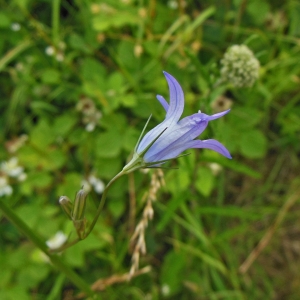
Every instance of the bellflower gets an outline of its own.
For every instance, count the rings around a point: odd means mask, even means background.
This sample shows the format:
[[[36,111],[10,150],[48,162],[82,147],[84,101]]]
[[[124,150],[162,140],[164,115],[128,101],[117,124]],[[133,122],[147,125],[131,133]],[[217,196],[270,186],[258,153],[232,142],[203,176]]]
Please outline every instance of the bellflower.
[[[209,121],[217,119],[228,113],[230,109],[210,116],[199,111],[199,112],[179,120],[183,112],[184,106],[184,95],[181,87],[175,78],[166,72],[164,72],[169,87],[170,97],[170,104],[161,96],[157,94],[157,99],[166,111],[166,116],[164,121],[151,130],[142,138],[144,132],[149,120],[147,122],[137,144],[131,161],[124,167],[123,172],[128,173],[139,168],[143,168],[158,167],[167,161],[176,158],[184,151],[190,148],[205,148],[213,150],[228,158],[232,158],[229,152],[219,141],[213,139],[203,140],[195,139],[204,131],[207,126]]]

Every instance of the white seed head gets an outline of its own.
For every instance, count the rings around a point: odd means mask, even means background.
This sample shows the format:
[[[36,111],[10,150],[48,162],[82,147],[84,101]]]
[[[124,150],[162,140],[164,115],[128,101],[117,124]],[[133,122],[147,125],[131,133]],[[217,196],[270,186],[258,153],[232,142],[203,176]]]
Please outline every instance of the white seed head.
[[[221,70],[221,77],[224,82],[231,83],[235,87],[251,87],[258,78],[259,74],[260,63],[256,58],[251,50],[245,45],[234,45],[227,49],[221,62],[222,67]]]

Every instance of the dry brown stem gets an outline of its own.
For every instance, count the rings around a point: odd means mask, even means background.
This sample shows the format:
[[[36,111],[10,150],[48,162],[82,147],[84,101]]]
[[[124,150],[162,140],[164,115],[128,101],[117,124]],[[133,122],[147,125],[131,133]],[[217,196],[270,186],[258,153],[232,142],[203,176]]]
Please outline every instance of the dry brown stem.
[[[150,187],[146,193],[143,198],[146,202],[141,219],[137,225],[131,238],[132,247],[133,249],[132,260],[132,264],[129,272],[129,276],[133,276],[138,270],[140,257],[141,254],[146,255],[145,230],[148,226],[148,222],[153,219],[154,213],[152,203],[157,200],[156,196],[159,189],[165,184],[162,170],[158,169],[152,173]]]
[[[265,234],[258,244],[252,251],[247,258],[239,268],[239,272],[243,274],[246,273],[253,263],[257,258],[266,246],[268,245],[272,238],[277,228],[279,227],[287,213],[290,209],[300,197],[300,190],[298,189],[292,193],[285,202],[281,209],[280,210],[274,222],[269,228],[266,232]]]

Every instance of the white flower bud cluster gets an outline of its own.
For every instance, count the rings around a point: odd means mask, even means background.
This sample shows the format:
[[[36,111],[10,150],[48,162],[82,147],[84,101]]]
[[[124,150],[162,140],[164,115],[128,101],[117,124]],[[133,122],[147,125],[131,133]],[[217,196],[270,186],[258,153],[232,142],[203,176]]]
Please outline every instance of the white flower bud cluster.
[[[27,176],[24,172],[24,168],[18,165],[18,158],[13,156],[10,160],[2,162],[0,165],[0,197],[5,195],[9,195],[8,196],[12,194],[13,190],[10,184],[10,178],[14,178],[18,180],[19,181],[23,181],[25,180]]]
[[[227,49],[221,62],[222,67],[221,70],[221,75],[222,81],[231,83],[235,87],[251,87],[258,78],[259,74],[260,63],[256,58],[251,50],[247,46],[243,45],[234,45]]]
[[[102,117],[102,113],[96,108],[95,104],[92,99],[83,96],[77,104],[76,108],[77,110],[82,112],[83,116],[82,121],[86,126],[85,128],[87,132],[92,132],[95,128],[98,123],[100,118]]]

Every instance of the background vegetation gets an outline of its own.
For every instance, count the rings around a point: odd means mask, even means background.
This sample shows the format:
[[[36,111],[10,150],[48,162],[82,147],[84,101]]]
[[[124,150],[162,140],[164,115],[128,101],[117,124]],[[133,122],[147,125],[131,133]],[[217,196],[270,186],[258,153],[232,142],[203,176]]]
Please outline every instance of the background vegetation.
[[[61,194],[72,198],[84,182],[91,187],[86,214],[88,220],[92,220],[101,192],[101,182],[107,183],[125,164],[150,113],[153,117],[148,128],[152,128],[164,119],[164,112],[155,98],[156,93],[168,97],[168,89],[162,71],[167,71],[179,81],[185,93],[185,115],[200,111],[210,114],[226,105],[231,105],[231,112],[220,120],[211,122],[201,139],[213,137],[223,143],[230,151],[234,159],[230,161],[211,151],[191,150],[191,154],[170,164],[178,169],[163,170],[166,185],[157,192],[157,200],[153,205],[155,214],[146,231],[147,253],[141,258],[140,267],[151,265],[151,271],[124,282],[112,285],[108,281],[100,295],[105,299],[237,299],[299,299],[300,291],[299,144],[300,106],[300,2],[295,0],[277,1],[260,0],[208,1],[110,0],[102,1],[82,0],[14,0],[1,2],[0,21],[0,118],[1,202],[8,207],[45,241],[61,231],[68,236],[72,226],[57,203]],[[60,257],[90,285],[99,280],[127,273],[131,266],[130,238],[144,208],[143,195],[148,191],[152,172],[136,172],[118,180],[109,193],[108,200],[93,232],[87,239],[64,252]],[[57,272],[31,241],[0,212],[0,299],[71,299],[81,291],[64,273]],[[237,88],[229,84],[216,84],[220,76],[221,60],[227,48],[235,44],[246,44],[253,52],[261,64],[259,80],[251,88]],[[11,174],[3,172],[8,165],[2,162],[10,162]]]

